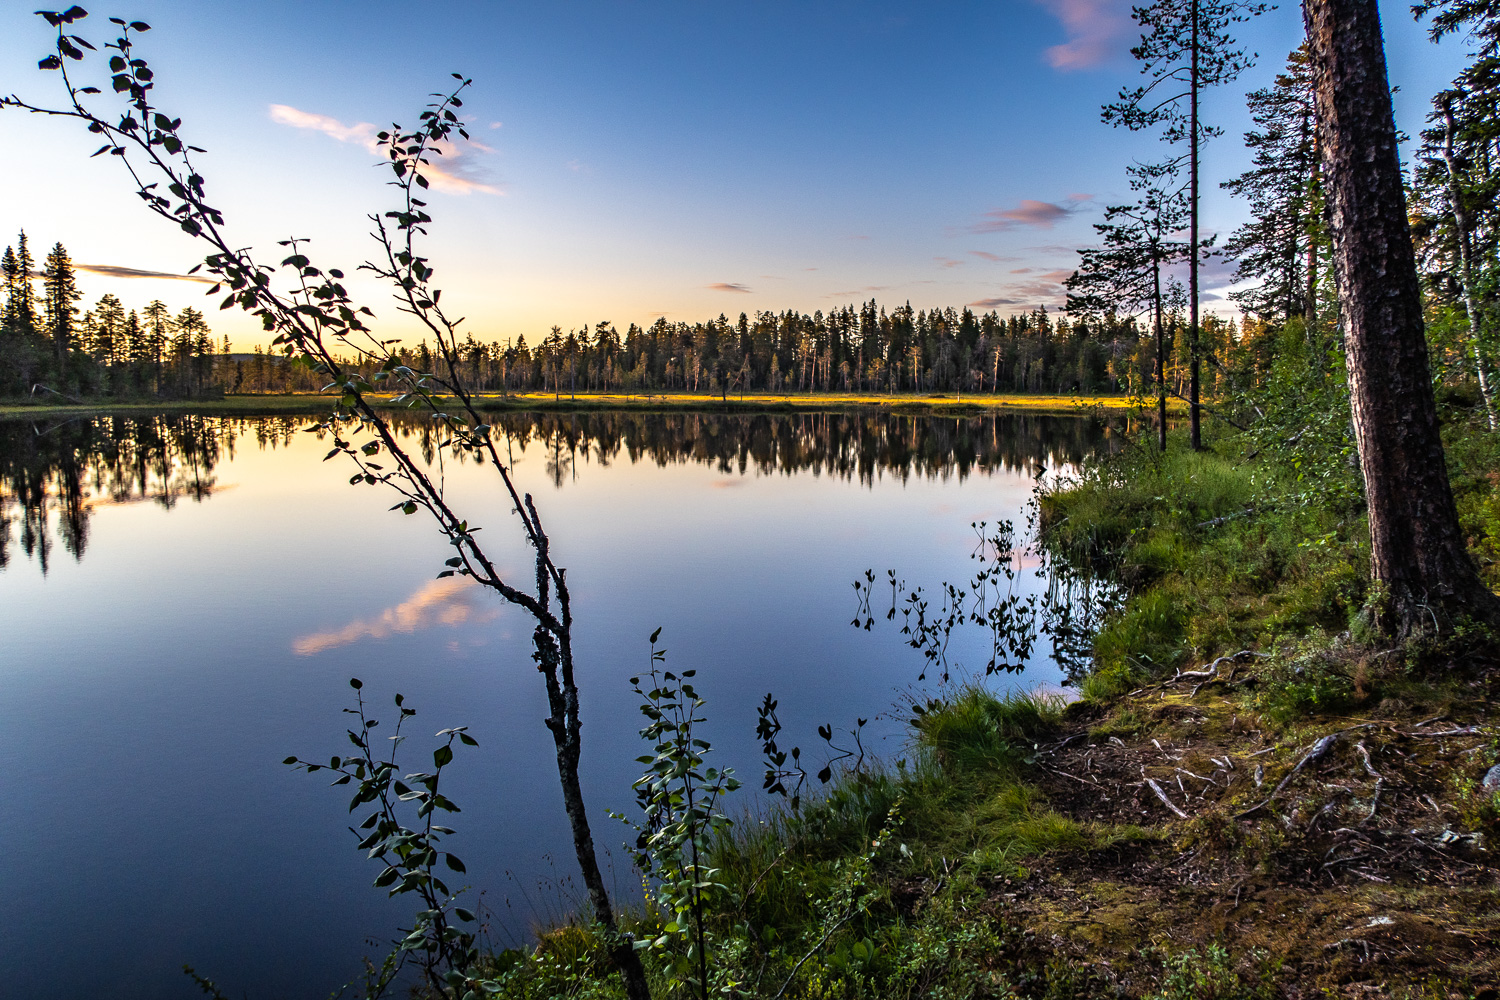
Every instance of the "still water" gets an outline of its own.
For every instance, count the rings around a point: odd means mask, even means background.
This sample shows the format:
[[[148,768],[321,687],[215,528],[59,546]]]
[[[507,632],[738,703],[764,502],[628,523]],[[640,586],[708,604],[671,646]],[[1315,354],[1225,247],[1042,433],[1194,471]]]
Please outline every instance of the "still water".
[[[362,955],[378,959],[409,905],[369,886],[379,868],[354,849],[344,791],[279,763],[291,753],[314,759],[344,752],[350,676],[382,710],[398,690],[418,712],[416,734],[466,724],[481,743],[449,769],[444,790],[462,806],[451,847],[466,860],[472,892],[491,911],[493,944],[519,943],[536,922],[569,907],[571,852],[525,619],[457,578],[435,579],[449,550],[430,524],[386,510],[395,498],[349,480],[308,417],[233,418],[179,415],[0,421],[0,762],[6,805],[0,812],[0,992],[7,996],[170,998],[200,995],[180,970],[188,962],[234,997],[320,999],[357,975]],[[869,568],[928,585],[970,574],[974,521],[1019,518],[1041,469],[1053,474],[1108,444],[1107,431],[1086,418],[1023,416],[956,418],[809,414],[775,415],[549,414],[500,417],[521,487],[533,493],[573,590],[584,730],[583,781],[600,847],[617,847],[625,832],[604,810],[630,810],[640,722],[626,679],[647,666],[649,634],[660,625],[670,668],[697,668],[718,766],[733,766],[747,785],[736,808],[751,809],[760,779],[755,707],[768,690],[779,698],[784,741],[812,749],[817,725],[870,717],[865,744],[886,757],[903,751],[897,700],[915,687],[922,660],[892,629],[852,629],[853,580]],[[443,471],[456,504],[513,574],[530,565],[493,480],[480,468],[449,463]],[[1040,655],[1023,677],[994,684],[1056,684],[1058,669]],[[953,654],[977,668],[989,651],[978,642]],[[414,739],[406,761],[416,770],[430,748]],[[613,872],[622,893],[633,891],[627,862]],[[420,447],[421,424],[403,428]]]

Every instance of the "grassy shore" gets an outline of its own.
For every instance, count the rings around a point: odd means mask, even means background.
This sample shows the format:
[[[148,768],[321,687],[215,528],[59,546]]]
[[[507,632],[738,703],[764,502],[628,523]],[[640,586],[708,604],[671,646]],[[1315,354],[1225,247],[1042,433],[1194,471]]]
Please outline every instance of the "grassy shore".
[[[915,415],[973,415],[992,412],[1029,412],[1053,414],[1073,414],[1093,411],[1124,412],[1133,405],[1127,396],[987,395],[966,396],[915,394],[753,394],[727,396],[683,393],[633,394],[579,394],[525,393],[508,395],[491,394],[478,396],[478,407],[485,410],[646,410],[650,411],[761,412],[838,411],[878,409]],[[0,402],[0,417],[97,413],[184,412],[225,415],[252,415],[317,412],[330,405],[330,397],[311,393],[278,395],[235,395],[209,400],[102,400],[77,403],[35,402]]]

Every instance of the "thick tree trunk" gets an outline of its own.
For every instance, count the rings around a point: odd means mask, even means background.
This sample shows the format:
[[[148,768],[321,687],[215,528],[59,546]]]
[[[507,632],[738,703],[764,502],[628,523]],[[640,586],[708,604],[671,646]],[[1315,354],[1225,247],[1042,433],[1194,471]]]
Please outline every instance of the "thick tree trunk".
[[[1370,517],[1372,576],[1384,593],[1376,612],[1382,628],[1402,636],[1433,623],[1444,631],[1459,615],[1500,622],[1500,601],[1484,587],[1467,552],[1448,479],[1431,383],[1415,260],[1408,222],[1376,0],[1304,0],[1304,13],[1314,72],[1319,142],[1334,239],[1336,275],[1347,353],[1353,420]]]

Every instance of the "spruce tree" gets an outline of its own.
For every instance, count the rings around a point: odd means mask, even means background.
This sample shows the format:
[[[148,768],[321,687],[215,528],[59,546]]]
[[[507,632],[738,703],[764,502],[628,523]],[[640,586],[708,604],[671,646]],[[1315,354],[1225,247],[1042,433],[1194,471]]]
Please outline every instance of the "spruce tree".
[[[59,241],[46,256],[43,274],[45,327],[44,331],[53,344],[56,357],[58,379],[66,380],[68,354],[75,346],[76,332],[77,302],[83,295],[77,288],[76,277],[71,260],[65,248]]]

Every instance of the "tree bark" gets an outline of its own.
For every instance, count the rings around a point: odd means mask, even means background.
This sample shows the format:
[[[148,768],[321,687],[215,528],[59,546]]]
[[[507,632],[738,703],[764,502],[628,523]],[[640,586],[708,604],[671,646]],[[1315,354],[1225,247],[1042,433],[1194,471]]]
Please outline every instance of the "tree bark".
[[[1409,228],[1376,0],[1304,0],[1304,15],[1314,74],[1318,133],[1335,253],[1335,270],[1347,351],[1352,413],[1370,523],[1372,576],[1377,585],[1376,620],[1384,630],[1401,637],[1434,625],[1443,632],[1462,615],[1500,623],[1500,601],[1483,585],[1467,552],[1447,474],[1431,382],[1415,259]]]

